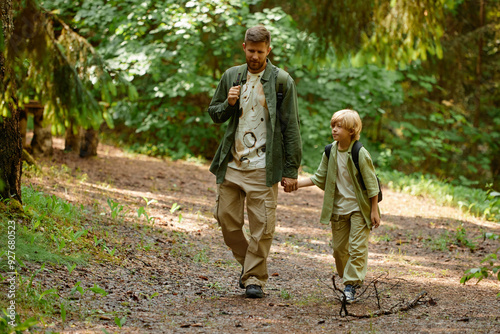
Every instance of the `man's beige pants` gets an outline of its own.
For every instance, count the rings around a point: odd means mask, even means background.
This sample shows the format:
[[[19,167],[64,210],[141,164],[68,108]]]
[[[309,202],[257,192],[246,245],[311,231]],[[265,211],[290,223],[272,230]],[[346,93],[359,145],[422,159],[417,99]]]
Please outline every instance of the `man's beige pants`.
[[[221,227],[225,243],[232,251],[235,258],[243,267],[242,281],[245,286],[252,285],[257,285],[264,287],[268,279],[267,260],[275,230],[278,183],[271,187],[266,187],[266,169],[261,169],[245,171],[233,169],[228,167],[224,182],[218,186],[218,191],[214,215]],[[249,236],[244,230],[244,210],[245,198],[246,202],[249,225]]]
[[[360,212],[356,211],[346,215],[333,215],[331,220],[332,234],[333,254],[335,261],[337,271],[339,275],[343,280],[344,285],[361,285],[365,278],[367,270],[368,250],[368,241],[370,230]]]

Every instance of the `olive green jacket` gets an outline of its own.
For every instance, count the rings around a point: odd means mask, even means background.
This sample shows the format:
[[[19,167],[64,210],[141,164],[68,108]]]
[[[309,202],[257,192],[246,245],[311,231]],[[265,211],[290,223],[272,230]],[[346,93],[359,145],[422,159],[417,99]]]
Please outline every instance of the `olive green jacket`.
[[[282,177],[297,178],[302,155],[302,148],[300,135],[296,87],[292,78],[288,75],[287,88],[282,104],[282,117],[286,125],[284,133],[281,132],[280,118],[276,109],[277,98],[276,93],[276,80],[279,69],[268,60],[261,80],[269,112],[266,118],[267,129],[266,148],[266,185],[269,187],[281,181]],[[239,121],[240,108],[239,99],[233,107],[228,104],[227,95],[235,80],[240,66],[236,66],[229,69],[223,74],[209,107],[208,112],[215,123],[222,123],[229,121],[225,134],[220,144],[210,167],[210,171],[216,175],[216,182],[220,185],[224,180],[228,163],[232,155],[231,151],[235,138],[235,134]],[[246,70],[241,79],[241,85],[245,84],[247,77]]]
[[[352,180],[357,201],[368,228],[372,228],[371,215],[371,197],[378,196],[379,188],[372,160],[368,151],[363,146],[359,152],[359,164],[366,190],[362,189],[360,182],[359,173],[353,161],[351,153],[352,147],[355,141],[352,141],[348,151],[348,159],[347,166],[348,172]],[[320,165],[316,172],[311,178],[312,182],[321,189],[325,191],[324,196],[320,222],[324,224],[329,224],[333,213],[334,199],[336,188],[337,164],[337,141],[333,142],[329,159],[324,152]]]

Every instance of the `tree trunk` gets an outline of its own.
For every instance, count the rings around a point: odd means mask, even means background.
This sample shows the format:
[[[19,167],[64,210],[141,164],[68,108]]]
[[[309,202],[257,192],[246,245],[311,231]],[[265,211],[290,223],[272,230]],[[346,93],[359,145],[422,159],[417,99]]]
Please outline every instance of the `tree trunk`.
[[[21,184],[22,162],[22,143],[19,125],[19,112],[16,106],[9,102],[6,107],[10,114],[7,118],[0,115],[0,198],[12,198],[21,202]],[[6,46],[13,29],[13,23],[12,0],[2,0],[0,3],[0,17],[2,24],[3,34]],[[6,88],[7,81],[12,77],[12,70],[9,65],[5,60],[4,53],[0,52],[0,93],[4,93]],[[11,84],[15,84],[12,80]]]
[[[1,117],[2,119],[0,126],[0,177],[3,187],[0,187],[0,198],[13,198],[21,202],[21,185],[22,163],[22,144],[21,135],[19,127],[19,114],[15,107],[9,105],[8,107],[12,115],[9,117]],[[4,60],[0,58],[0,64]]]
[[[473,126],[478,129],[480,124],[481,110],[481,92],[482,70],[482,60],[483,44],[484,44],[483,40],[483,36],[481,35],[478,41],[478,53],[476,65],[476,81],[475,104],[475,108],[476,106],[475,114],[473,122]],[[485,23],[484,21],[485,17],[485,5],[484,0],[480,0],[479,26],[479,29],[483,27]]]
[[[82,137],[83,128],[78,126],[76,131],[74,131],[74,124],[75,123],[71,122],[69,127],[66,128],[65,143],[65,151],[70,152],[74,152],[78,153],[80,152]]]
[[[34,156],[50,156],[53,154],[52,139],[51,129],[50,124],[44,124],[43,114],[44,108],[40,103],[35,101],[31,101],[31,102],[25,106],[33,113],[34,117],[34,132],[33,137],[31,143],[32,152]]]
[[[22,143],[24,149],[29,149],[30,145],[31,144],[28,144],[26,139],[27,131],[27,125],[28,115],[26,109],[19,109],[20,117],[19,115],[20,119],[19,123]]]
[[[99,131],[92,128],[85,130],[82,140],[80,152],[80,157],[84,157],[97,156],[97,149],[99,141],[98,139],[98,135]]]

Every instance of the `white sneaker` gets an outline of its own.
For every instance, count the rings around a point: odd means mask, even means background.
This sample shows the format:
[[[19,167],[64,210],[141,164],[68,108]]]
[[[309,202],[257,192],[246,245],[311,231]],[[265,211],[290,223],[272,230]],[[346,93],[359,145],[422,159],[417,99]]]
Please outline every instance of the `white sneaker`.
[[[355,295],[356,291],[354,286],[350,285],[346,285],[344,292],[346,298],[346,302],[350,304],[354,302],[355,300]]]

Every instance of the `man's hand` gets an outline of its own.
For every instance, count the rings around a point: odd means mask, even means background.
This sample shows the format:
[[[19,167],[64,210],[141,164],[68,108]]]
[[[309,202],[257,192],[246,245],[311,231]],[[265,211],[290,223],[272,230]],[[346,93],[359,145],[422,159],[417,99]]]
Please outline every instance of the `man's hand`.
[[[295,191],[298,189],[297,184],[298,186],[297,179],[295,179],[283,177],[281,183],[281,184],[284,188],[285,192],[290,192]]]
[[[228,93],[228,103],[230,106],[234,106],[239,98],[240,92],[240,85],[231,87]]]

